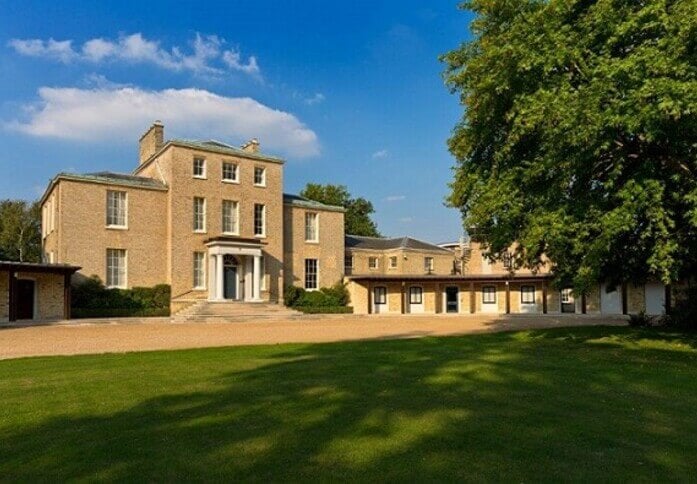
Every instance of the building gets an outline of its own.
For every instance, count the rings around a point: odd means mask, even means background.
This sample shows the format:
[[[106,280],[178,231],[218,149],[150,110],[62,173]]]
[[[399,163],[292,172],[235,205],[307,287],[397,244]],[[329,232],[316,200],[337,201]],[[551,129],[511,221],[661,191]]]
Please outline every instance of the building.
[[[84,175],[60,174],[53,178],[41,200],[43,247],[46,261],[67,264],[79,264],[82,268],[77,277],[97,276],[110,288],[146,287],[164,283],[172,286],[172,313],[203,299],[219,301],[281,302],[284,284],[301,284],[311,289],[332,285],[342,279],[344,248],[343,226],[345,210],[283,194],[283,159],[261,153],[258,140],[252,140],[240,148],[212,140],[197,141],[176,139],[164,141],[164,125],[156,121],[140,139],[139,162],[131,174],[100,172]]]
[[[670,302],[670,291],[660,284],[625,285],[615,291],[601,283],[589,293],[576,298],[570,289],[552,289],[549,263],[536,270],[512,270],[507,261],[491,261],[480,242],[465,240],[437,245],[407,237],[374,238],[344,235],[344,210],[283,193],[284,160],[262,153],[256,138],[239,148],[214,140],[164,140],[164,125],[156,121],[140,139],[139,161],[131,174],[100,172],[82,175],[60,174],[52,179],[42,199],[42,232],[45,262],[83,267],[74,279],[96,275],[109,287],[124,288],[170,284],[172,291],[171,309],[173,314],[199,301],[282,302],[284,286],[295,285],[312,291],[345,280],[356,314],[408,313],[585,313],[625,314],[642,311],[659,315]]]

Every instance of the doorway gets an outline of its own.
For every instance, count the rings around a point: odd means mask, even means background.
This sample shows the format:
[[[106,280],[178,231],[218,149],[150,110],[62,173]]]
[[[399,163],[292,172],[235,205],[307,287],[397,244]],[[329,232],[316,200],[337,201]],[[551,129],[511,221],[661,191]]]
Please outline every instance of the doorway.
[[[17,289],[17,320],[30,320],[34,319],[35,291],[35,280],[18,279],[16,287]]]
[[[576,305],[574,296],[572,288],[563,288],[560,293],[561,311],[563,313],[576,313]]]
[[[452,286],[445,288],[446,308],[446,313],[459,313],[459,306],[458,301],[459,297],[459,291],[458,287]]]
[[[237,259],[232,255],[228,254],[224,256],[223,265],[224,286],[223,297],[227,300],[237,300],[239,292],[239,278],[238,269],[239,265]]]

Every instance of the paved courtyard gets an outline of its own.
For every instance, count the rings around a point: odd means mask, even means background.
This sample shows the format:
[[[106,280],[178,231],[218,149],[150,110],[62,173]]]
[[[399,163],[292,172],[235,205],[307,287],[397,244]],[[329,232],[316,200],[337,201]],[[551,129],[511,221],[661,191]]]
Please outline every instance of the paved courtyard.
[[[34,356],[86,354],[246,345],[331,342],[367,339],[391,339],[457,335],[498,331],[592,325],[626,325],[625,318],[604,316],[546,315],[523,316],[477,315],[456,316],[442,315],[418,315],[372,316],[342,315],[338,316],[307,316],[301,319],[244,323],[204,322],[172,323],[168,319],[95,321],[86,320],[33,326],[5,326],[0,328],[0,359]]]

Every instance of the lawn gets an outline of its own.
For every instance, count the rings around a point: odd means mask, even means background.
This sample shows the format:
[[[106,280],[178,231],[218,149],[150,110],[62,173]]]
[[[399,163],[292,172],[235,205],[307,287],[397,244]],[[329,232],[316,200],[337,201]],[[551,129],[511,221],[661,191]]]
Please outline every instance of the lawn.
[[[215,480],[275,481],[288,480],[408,480],[584,481],[685,480],[697,478],[697,337],[625,328],[595,327],[410,340],[231,348],[68,357],[33,358],[0,362],[0,480],[126,480],[130,481]]]

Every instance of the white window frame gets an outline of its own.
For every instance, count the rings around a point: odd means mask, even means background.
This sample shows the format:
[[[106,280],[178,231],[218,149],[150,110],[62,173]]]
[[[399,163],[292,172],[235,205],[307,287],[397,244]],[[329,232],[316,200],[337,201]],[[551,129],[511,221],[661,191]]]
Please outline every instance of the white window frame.
[[[319,243],[319,213],[315,212],[305,212],[305,242],[312,243]]]
[[[482,304],[497,304],[497,290],[496,286],[491,285],[487,285],[482,287]],[[493,299],[492,299],[487,296],[493,296]],[[489,289],[493,289],[493,291],[489,291]]]
[[[562,304],[571,304],[574,302],[572,297],[572,293],[573,289],[571,288],[563,288],[560,292],[560,299]]]
[[[426,272],[433,272],[435,267],[434,261],[434,257],[430,256],[426,256],[425,258],[424,256],[424,268]]]
[[[239,202],[235,200],[230,200],[224,199],[222,202],[222,230],[223,234],[228,235],[239,235]],[[232,218],[233,225],[231,230],[226,230],[226,227],[228,220],[231,216]],[[233,210],[229,215],[227,212],[226,207],[230,206],[232,204]]]
[[[305,290],[312,291],[319,289],[319,274],[320,270],[319,265],[319,259],[313,258],[306,258],[304,264],[304,286]],[[308,277],[313,276],[308,270],[308,263],[313,262],[314,260],[314,287],[309,287],[308,282]]]
[[[223,161],[222,166],[221,178],[224,183],[230,183],[239,184],[239,167],[238,163],[233,162],[229,161]],[[233,168],[234,178],[226,178],[225,170],[226,166],[232,166]]]
[[[532,305],[536,304],[536,289],[534,285],[521,285],[520,290],[521,304],[526,305]],[[527,300],[526,296],[529,296],[532,295],[532,300]],[[532,289],[532,291],[528,290]]]
[[[374,301],[373,301],[375,305],[387,305],[387,287],[383,286],[374,287],[373,297]]]
[[[193,197],[193,229],[194,233],[206,233],[207,223],[207,218],[206,209],[207,203],[205,198],[201,197]],[[199,221],[199,214],[197,211],[198,206],[197,205],[197,201],[202,201],[202,209]],[[201,222],[201,228],[199,228],[199,222]]]
[[[204,252],[197,251],[193,253],[193,289],[198,290],[206,290],[206,253]]]
[[[128,270],[128,254],[126,249],[118,249],[108,248],[106,252],[106,279],[105,283],[107,288],[116,288],[123,289],[127,288]],[[120,257],[121,253],[123,256],[123,267],[117,267],[113,269],[111,268],[115,266],[110,265],[113,260],[121,261]],[[119,280],[115,281],[113,279],[114,273]],[[118,254],[116,258],[113,257]]]
[[[128,194],[126,191],[112,190],[107,190],[106,203],[106,227],[109,229],[117,229],[124,230],[128,228]],[[110,218],[112,218],[110,212],[113,207],[116,211],[114,217],[118,222],[119,216],[119,210],[123,210],[123,224],[115,223],[110,223]],[[112,196],[123,197],[122,204],[121,206],[121,200],[117,200],[116,205],[112,205]]]
[[[368,266],[370,270],[375,270],[379,269],[379,260],[377,256],[369,256],[368,261]],[[374,260],[375,264],[373,266],[373,262]]]
[[[192,168],[193,178],[200,179],[207,179],[207,163],[205,158],[196,157],[193,159]],[[197,174],[197,163],[200,162],[201,166],[201,174]]]
[[[423,305],[423,287],[419,286],[409,286],[409,305]],[[414,297],[418,295],[418,299]]]
[[[254,211],[253,224],[254,236],[260,238],[266,238],[266,204],[254,204]],[[257,208],[261,206],[261,232],[257,234]]]
[[[253,178],[254,183],[254,186],[261,187],[266,187],[266,168],[261,166],[255,166],[254,169],[254,175],[253,173],[254,179]],[[261,181],[257,183],[257,173],[259,169],[261,173]]]
[[[389,263],[388,265],[389,269],[396,269],[398,266],[398,257],[396,256],[390,256],[389,259]]]

